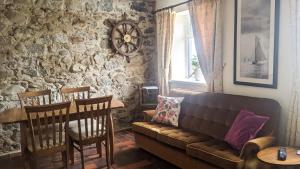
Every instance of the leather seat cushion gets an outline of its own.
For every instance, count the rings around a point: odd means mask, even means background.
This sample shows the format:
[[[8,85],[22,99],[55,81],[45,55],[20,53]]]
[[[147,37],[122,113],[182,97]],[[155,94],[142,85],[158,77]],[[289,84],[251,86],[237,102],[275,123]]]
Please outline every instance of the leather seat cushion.
[[[213,139],[205,141],[189,144],[187,147],[187,154],[191,156],[208,162],[216,165],[223,168],[228,169],[236,168],[238,169],[243,167],[244,161],[240,158],[239,157],[239,152],[231,148],[227,143]]]
[[[159,141],[175,147],[179,148],[183,150],[186,150],[187,145],[192,143],[199,142],[211,139],[210,137],[206,135],[188,131],[176,128],[173,128],[173,129],[162,131],[158,134],[157,139]]]
[[[149,122],[136,122],[132,124],[132,128],[135,132],[148,136],[152,138],[156,138],[158,134],[162,132],[162,131],[174,129],[174,127],[168,126],[161,124]]]

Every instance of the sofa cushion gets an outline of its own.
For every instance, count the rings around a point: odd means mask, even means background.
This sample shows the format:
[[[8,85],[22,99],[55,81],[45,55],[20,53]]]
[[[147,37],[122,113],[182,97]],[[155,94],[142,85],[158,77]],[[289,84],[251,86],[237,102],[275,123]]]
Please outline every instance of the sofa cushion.
[[[167,130],[165,130],[160,132],[157,137],[157,140],[163,143],[165,143],[171,146],[173,146],[179,148],[183,150],[186,150],[187,145],[193,143],[207,140],[211,139],[210,137],[206,135],[200,134],[194,132],[186,131],[181,129],[175,128]]]
[[[205,141],[189,144],[187,147],[187,154],[193,157],[209,162],[226,169],[238,168],[242,168],[244,161],[240,158],[239,157],[239,152],[231,148],[227,143],[213,139]]]
[[[165,124],[160,124],[149,122],[136,122],[132,124],[132,127],[133,131],[137,132],[141,134],[143,134],[152,138],[156,138],[159,132],[160,133],[161,131],[173,129],[174,127],[163,125]]]

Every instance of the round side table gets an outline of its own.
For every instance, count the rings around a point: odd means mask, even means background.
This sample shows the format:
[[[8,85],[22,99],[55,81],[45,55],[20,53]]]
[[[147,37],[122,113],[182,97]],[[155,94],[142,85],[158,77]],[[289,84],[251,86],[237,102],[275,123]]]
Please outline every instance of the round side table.
[[[259,160],[265,163],[278,168],[283,167],[281,168],[290,167],[296,168],[300,166],[300,156],[296,154],[297,149],[292,147],[286,147],[287,157],[288,158],[284,161],[281,161],[277,159],[277,155],[279,147],[271,147],[262,150],[258,152],[257,156]]]

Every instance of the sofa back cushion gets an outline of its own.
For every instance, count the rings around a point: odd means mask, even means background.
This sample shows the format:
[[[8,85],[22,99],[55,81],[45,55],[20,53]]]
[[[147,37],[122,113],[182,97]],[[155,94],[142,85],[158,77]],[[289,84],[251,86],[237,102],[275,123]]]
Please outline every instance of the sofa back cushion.
[[[258,98],[242,96],[225,94],[213,93],[200,93],[202,94],[191,95],[185,96],[182,106],[179,121],[179,127],[184,129],[201,133],[206,134],[220,140],[224,140],[226,134],[234,120],[236,116],[242,109],[246,109],[250,111],[254,112],[258,115],[261,115],[271,117],[268,121],[257,135],[258,136],[262,136],[276,134],[278,125],[278,121],[280,112],[280,105],[275,100],[262,98]]]

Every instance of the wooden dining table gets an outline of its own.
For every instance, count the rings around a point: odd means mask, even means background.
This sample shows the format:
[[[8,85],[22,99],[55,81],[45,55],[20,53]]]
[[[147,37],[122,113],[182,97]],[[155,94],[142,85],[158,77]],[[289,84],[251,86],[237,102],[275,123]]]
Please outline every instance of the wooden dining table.
[[[26,112],[20,107],[16,107],[14,108],[8,109],[2,112],[0,112],[0,124],[4,124],[19,123],[20,125],[20,131],[21,151],[23,160],[25,160],[26,153],[27,139],[26,134],[28,123]],[[111,163],[115,162],[114,161],[114,129],[113,124],[112,115],[110,115],[109,122],[109,128],[110,156]],[[76,105],[73,101],[70,106],[69,117],[70,121],[72,121],[76,120],[77,116],[76,115],[77,112]],[[121,100],[113,99],[111,103],[111,109],[115,109],[124,108],[124,104]]]

